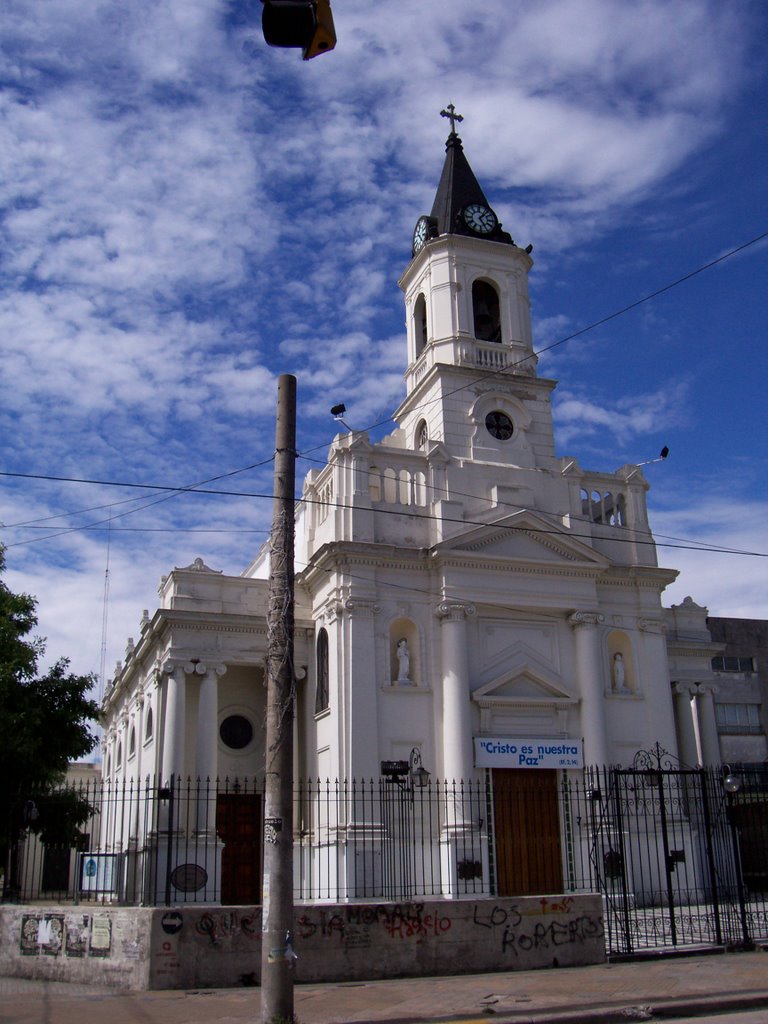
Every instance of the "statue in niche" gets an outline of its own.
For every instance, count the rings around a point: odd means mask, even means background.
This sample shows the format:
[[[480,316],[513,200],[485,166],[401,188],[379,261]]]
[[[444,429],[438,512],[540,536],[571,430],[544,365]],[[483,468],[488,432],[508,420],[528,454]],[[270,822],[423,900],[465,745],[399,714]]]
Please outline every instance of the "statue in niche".
[[[622,654],[618,652],[613,655],[612,670],[612,684],[613,692],[625,694],[629,692],[626,685],[625,667]]]
[[[412,685],[409,675],[410,667],[410,655],[408,642],[406,638],[401,638],[397,643],[396,653],[398,664],[398,673],[396,682],[399,684]]]

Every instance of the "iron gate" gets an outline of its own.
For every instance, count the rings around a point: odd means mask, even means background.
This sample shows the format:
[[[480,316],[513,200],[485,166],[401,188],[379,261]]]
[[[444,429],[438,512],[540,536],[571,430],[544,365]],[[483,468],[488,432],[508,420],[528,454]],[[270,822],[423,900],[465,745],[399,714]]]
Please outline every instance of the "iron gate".
[[[674,765],[662,749],[638,754],[631,768],[589,769],[577,821],[593,877],[604,898],[606,938],[609,954],[629,954],[642,949],[688,946],[747,946],[768,934],[768,773],[742,767],[729,773],[716,769],[689,769]]]

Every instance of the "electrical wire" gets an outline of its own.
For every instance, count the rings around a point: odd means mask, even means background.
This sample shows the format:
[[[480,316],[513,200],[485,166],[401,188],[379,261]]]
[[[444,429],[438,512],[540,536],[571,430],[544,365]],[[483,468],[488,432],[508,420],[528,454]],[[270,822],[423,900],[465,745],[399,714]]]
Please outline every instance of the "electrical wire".
[[[58,513],[47,516],[15,523],[1,524],[6,529],[24,527],[31,527],[36,524],[60,518],[85,514],[89,512],[115,508],[121,505],[141,500],[140,498],[128,498],[120,501],[108,503],[77,510]],[[274,461],[274,454],[260,462],[235,470],[204,479],[193,486],[200,486],[247,472],[253,469],[267,465]],[[152,503],[126,512],[125,515],[140,511],[157,503]],[[162,500],[167,500],[175,495],[170,495]],[[115,517],[111,517],[107,522],[112,522]],[[184,488],[175,489],[180,493]]]
[[[703,551],[713,548],[717,553],[732,553],[736,554],[745,553],[740,549],[711,544],[704,541],[696,541]],[[450,494],[451,498],[461,497],[480,502],[488,502],[487,498],[483,496],[460,491],[451,488]],[[678,542],[682,544],[693,543],[689,538],[682,538],[671,535],[660,534],[655,529],[652,533],[654,540],[661,539]],[[529,510],[541,516],[553,519],[557,522],[563,518],[561,514],[537,508]],[[587,525],[597,525],[593,519],[573,513],[569,513],[569,519]],[[516,511],[524,511],[525,507],[507,502],[499,501],[492,507],[504,507]],[[302,457],[306,461],[325,466],[327,464],[319,460]],[[631,528],[621,525],[611,525],[612,530],[628,530]],[[426,490],[436,490],[428,485],[424,485]]]
[[[96,480],[37,474],[25,474],[0,471],[0,476],[40,479],[49,481],[99,485],[104,486],[140,488],[178,493],[189,493],[229,497],[267,499],[273,502],[275,496],[270,493],[212,490],[200,487],[174,487],[165,485]],[[549,534],[572,537],[576,539],[592,540],[592,532],[581,534],[557,528],[549,529],[527,525],[523,527],[496,522],[434,515],[422,512],[378,507],[375,511],[379,514],[403,516],[417,519],[455,523],[472,527],[490,527],[512,531],[520,530],[544,535]],[[722,554],[733,554],[755,557],[768,557],[768,553],[720,546],[707,546],[683,539],[678,543],[658,543],[648,531],[648,540],[638,536],[622,537],[617,534],[610,537],[612,541],[660,547],[703,551]],[[57,537],[62,534],[90,529],[99,523],[76,527],[40,538],[9,543],[6,547],[10,548],[31,543],[38,543]],[[348,505],[342,502],[330,502],[301,496],[297,504],[332,506],[337,509],[360,510],[359,506]],[[540,513],[536,510],[530,510],[537,514],[550,515],[554,513]]]
[[[149,488],[166,490],[171,492],[155,500],[126,511],[115,516],[111,515],[106,519],[100,520],[95,523],[63,528],[42,538],[37,538],[26,541],[19,541],[6,546],[11,547],[19,546],[55,538],[75,532],[101,527],[105,523],[111,524],[116,519],[131,515],[165,502],[182,493],[193,491],[197,493],[205,493],[197,490],[202,485],[231,477],[268,464],[274,460],[274,454],[268,458],[250,466],[211,477],[201,481],[197,484],[188,487],[174,488]],[[125,501],[115,503],[115,505],[125,504]],[[140,499],[127,499],[127,501],[135,501]],[[123,486],[132,486],[127,483]],[[13,475],[0,473],[0,475]],[[103,507],[112,507],[108,505]]]
[[[544,347],[533,351],[534,355],[539,356],[600,327],[677,287],[767,238],[768,230],[734,247],[725,253],[646,295]],[[508,375],[529,358],[525,356],[495,371],[488,371],[481,377],[476,378],[450,391],[442,393],[440,397],[414,408],[414,412],[423,411],[436,402],[473,387],[482,382],[494,377]],[[371,431],[394,421],[392,416],[372,424],[355,433]],[[299,452],[301,456],[325,447],[332,442],[327,442]]]
[[[605,324],[675,288],[763,240],[768,237],[768,230],[733,248],[671,282],[535,352],[537,356],[552,350]],[[147,485],[57,477],[38,474],[28,474],[0,472],[0,476],[129,487],[172,492],[163,497],[132,510],[128,510],[121,515],[130,515],[184,493],[212,493],[232,496],[239,492],[213,492],[199,490],[203,485],[234,476],[269,463],[275,456],[271,456],[261,462],[202,480],[198,484],[182,487],[171,488],[158,485]],[[520,362],[516,361],[496,371],[485,374],[440,396],[440,400],[472,387],[479,382],[491,377],[509,374]],[[97,523],[63,529],[46,537],[14,542],[10,547],[52,539],[69,533],[99,527],[117,516]],[[764,552],[750,552],[705,545],[696,545],[693,550],[708,550],[719,553],[743,554],[758,557],[768,557]],[[296,454],[305,458],[312,452],[328,446],[331,442],[325,442]],[[366,427],[365,432],[394,421],[392,416]],[[268,497],[260,494],[240,494],[244,497]],[[416,408],[420,411],[439,399]],[[67,514],[81,514],[77,513],[63,513],[49,518],[58,518]],[[94,510],[102,508],[112,506],[95,506]]]

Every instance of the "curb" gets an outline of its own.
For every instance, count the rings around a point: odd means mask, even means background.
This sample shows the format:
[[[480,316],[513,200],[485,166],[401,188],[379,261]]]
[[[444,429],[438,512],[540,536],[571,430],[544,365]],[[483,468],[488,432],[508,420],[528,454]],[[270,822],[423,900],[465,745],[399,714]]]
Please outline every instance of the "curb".
[[[465,1014],[436,1017],[404,1017],[390,1018],[376,1024],[456,1024],[483,1019],[496,1024],[629,1024],[634,1021],[672,1020],[682,1017],[692,1017],[754,1009],[768,1008],[768,990],[758,992],[707,996],[696,999],[689,997],[656,1001],[645,1004],[623,1004],[585,1009],[568,1008],[564,1010],[534,1011],[529,1010],[497,1012],[481,1009],[474,1015]],[[346,1024],[371,1024],[367,1019],[346,1021]]]
[[[488,1014],[489,1019],[496,1019],[498,1024],[625,1024],[632,1021],[650,1021],[661,1018],[671,1020],[682,1017],[694,1017],[717,1013],[768,1008],[768,990],[745,994],[709,996],[696,999],[685,997],[675,1000],[661,1000],[646,1004],[633,1004],[590,1009],[533,1012],[494,1014]]]

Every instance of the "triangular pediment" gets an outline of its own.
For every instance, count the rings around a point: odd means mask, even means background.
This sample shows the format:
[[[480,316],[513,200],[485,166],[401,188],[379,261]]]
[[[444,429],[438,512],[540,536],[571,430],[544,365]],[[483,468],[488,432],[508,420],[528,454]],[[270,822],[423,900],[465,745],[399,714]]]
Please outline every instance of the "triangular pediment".
[[[521,510],[489,524],[473,528],[447,540],[436,547],[436,553],[446,553],[452,552],[489,558],[507,559],[561,565],[565,563],[582,566],[586,564],[598,569],[607,568],[609,560],[581,541],[571,536],[567,530],[552,519],[548,519],[529,510]]]
[[[503,705],[552,706],[575,703],[577,699],[564,687],[561,680],[544,664],[531,653],[520,650],[505,666],[504,671],[472,693],[472,699],[482,707]]]

